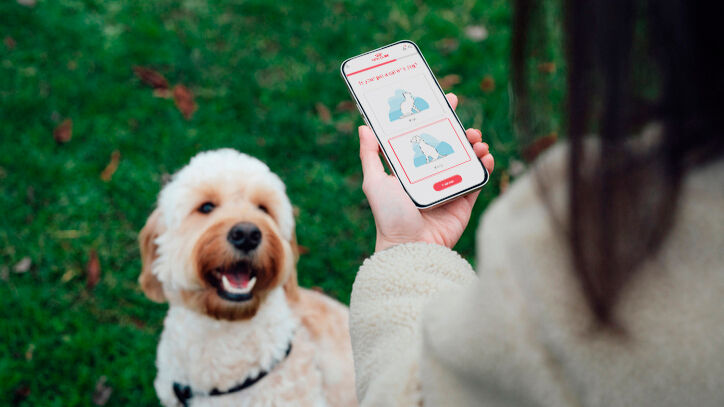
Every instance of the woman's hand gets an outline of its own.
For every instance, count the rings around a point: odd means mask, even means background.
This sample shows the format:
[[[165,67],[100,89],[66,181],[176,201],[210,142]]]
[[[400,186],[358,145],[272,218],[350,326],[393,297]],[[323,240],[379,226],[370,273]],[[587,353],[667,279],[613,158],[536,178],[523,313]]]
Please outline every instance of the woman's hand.
[[[376,252],[398,244],[412,242],[426,242],[439,244],[452,248],[457,242],[468,224],[473,206],[480,191],[476,191],[430,210],[421,211],[415,206],[394,175],[386,174],[379,156],[380,150],[376,137],[368,126],[359,126],[360,154],[364,178],[363,190],[370,204],[375,221],[377,233],[376,242]],[[482,133],[476,129],[468,129],[465,134],[473,146],[473,150],[486,168],[491,174],[494,167],[494,159],[490,152],[487,143],[482,142]],[[451,93],[446,96],[454,110],[458,101],[456,96]]]

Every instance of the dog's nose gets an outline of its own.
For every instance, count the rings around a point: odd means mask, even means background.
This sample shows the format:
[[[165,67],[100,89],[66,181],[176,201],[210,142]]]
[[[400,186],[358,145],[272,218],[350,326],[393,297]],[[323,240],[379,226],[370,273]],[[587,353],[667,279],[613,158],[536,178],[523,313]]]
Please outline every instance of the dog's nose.
[[[232,227],[227,236],[227,240],[236,248],[245,252],[248,252],[258,247],[262,239],[262,232],[255,224],[248,222],[242,222]]]

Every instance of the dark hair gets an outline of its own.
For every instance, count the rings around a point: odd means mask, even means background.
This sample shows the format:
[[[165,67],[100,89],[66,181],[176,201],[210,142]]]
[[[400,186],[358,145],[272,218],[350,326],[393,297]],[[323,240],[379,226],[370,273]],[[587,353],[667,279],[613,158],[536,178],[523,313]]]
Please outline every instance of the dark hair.
[[[568,234],[573,268],[592,313],[599,326],[616,326],[614,308],[623,287],[631,281],[640,265],[658,250],[672,226],[683,177],[688,170],[711,159],[721,157],[724,150],[722,99],[724,95],[724,77],[716,60],[724,56],[724,48],[716,2],[681,0],[565,0],[563,31],[565,40],[567,105],[566,130],[569,143],[569,205]],[[536,38],[543,4],[530,0],[516,0],[512,49],[512,74],[517,130],[524,139],[534,139],[530,116],[535,112],[535,102],[531,101],[528,68],[532,40]],[[598,140],[598,148],[589,148],[583,137],[592,133]],[[641,129],[653,124],[658,126],[645,137]]]

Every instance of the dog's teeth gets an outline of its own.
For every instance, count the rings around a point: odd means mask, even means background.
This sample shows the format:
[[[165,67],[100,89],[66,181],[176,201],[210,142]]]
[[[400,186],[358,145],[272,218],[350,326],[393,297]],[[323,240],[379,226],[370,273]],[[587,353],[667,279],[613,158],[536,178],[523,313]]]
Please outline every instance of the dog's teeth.
[[[222,275],[222,283],[225,290],[233,294],[246,294],[250,292],[255,284],[256,280],[256,277],[252,277],[248,282],[246,286],[243,288],[236,287],[230,283],[226,275]]]

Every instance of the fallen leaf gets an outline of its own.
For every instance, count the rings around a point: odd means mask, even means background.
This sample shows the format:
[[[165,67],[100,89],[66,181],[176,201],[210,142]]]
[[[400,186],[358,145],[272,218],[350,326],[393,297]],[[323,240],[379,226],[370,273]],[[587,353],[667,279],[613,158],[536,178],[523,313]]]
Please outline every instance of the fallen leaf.
[[[339,102],[336,107],[336,111],[340,112],[349,111],[355,111],[356,109],[356,104],[353,102],[348,100],[344,100],[340,102]]]
[[[537,67],[540,72],[550,74],[555,72],[556,70],[556,64],[553,62],[543,62],[545,63],[540,63]]]
[[[439,40],[436,44],[443,54],[447,54],[452,52],[456,50],[459,45],[459,41],[454,38],[446,38]]]
[[[29,257],[23,257],[19,262],[14,265],[13,270],[16,273],[23,273],[27,272],[31,268],[32,262],[31,258]]]
[[[527,162],[531,162],[535,160],[541,153],[553,145],[557,140],[557,132],[552,132],[547,135],[539,138],[535,140],[524,148],[521,155]]]
[[[302,255],[306,254],[310,252],[310,249],[307,247],[302,245],[298,245],[298,252],[301,256]]]
[[[72,269],[69,269],[62,275],[61,280],[64,283],[66,283],[75,277],[76,273],[76,271]]]
[[[481,25],[472,25],[465,28],[465,33],[466,37],[475,42],[480,42],[488,38],[488,32],[486,28]]]
[[[0,267],[0,278],[1,280],[6,281],[9,279],[9,269],[7,266],[3,265],[4,266]]]
[[[173,98],[173,93],[171,89],[158,88],[153,90],[153,96],[158,98],[169,99]]]
[[[301,210],[298,206],[294,205],[293,208],[293,215],[295,218],[299,216],[301,212]]]
[[[447,91],[451,89],[453,86],[458,84],[462,81],[460,75],[454,74],[449,74],[439,79],[439,83],[442,88]]]
[[[499,185],[500,190],[501,194],[505,192],[508,189],[510,181],[510,177],[507,171],[503,170],[501,173]]]
[[[17,0],[17,3],[24,6],[29,7],[34,7],[36,4],[36,0]]]
[[[319,102],[315,103],[315,108],[317,112],[317,115],[321,121],[325,123],[329,123],[330,122],[332,118],[330,110],[323,103]]]
[[[68,70],[73,71],[77,69],[77,62],[73,60],[71,60],[67,62],[66,66]]]
[[[169,89],[169,84],[165,77],[156,71],[149,68],[139,66],[135,66],[132,68],[135,74],[141,81],[155,89]]]
[[[98,283],[100,279],[100,263],[97,254],[95,250],[91,250],[90,254],[89,259],[86,265],[86,287],[89,289],[93,289]]]
[[[12,37],[8,36],[5,36],[3,42],[7,49],[12,50],[16,47],[16,42]]]
[[[98,406],[104,406],[108,401],[111,395],[113,389],[107,385],[107,380],[106,376],[101,376],[96,383],[94,391],[92,398],[93,403]]]
[[[29,396],[31,392],[30,387],[26,385],[22,385],[14,389],[14,396],[13,401],[14,399],[13,405],[17,405],[18,404]]]
[[[486,75],[482,80],[480,84],[480,88],[483,92],[488,93],[489,93],[495,90],[495,82],[492,76],[490,75]]]
[[[324,294],[324,291],[322,287],[318,286],[314,286],[310,287],[311,290],[316,292]]]
[[[183,85],[175,85],[173,91],[174,101],[178,109],[183,115],[186,120],[189,120],[193,115],[197,108],[194,99],[193,95],[189,89]]]
[[[65,119],[55,128],[53,132],[53,136],[55,140],[58,144],[62,144],[66,143],[70,141],[72,137],[72,130],[73,124],[72,119]]]
[[[354,123],[351,121],[340,121],[335,126],[338,131],[344,133],[351,133],[354,129]]]
[[[111,153],[110,161],[102,172],[100,178],[105,182],[110,181],[113,175],[116,171],[118,167],[120,158],[121,156],[119,151],[117,149]]]
[[[31,361],[33,358],[33,353],[35,349],[35,345],[31,343],[32,344],[29,344],[27,350],[26,348],[25,357],[26,361]]]

